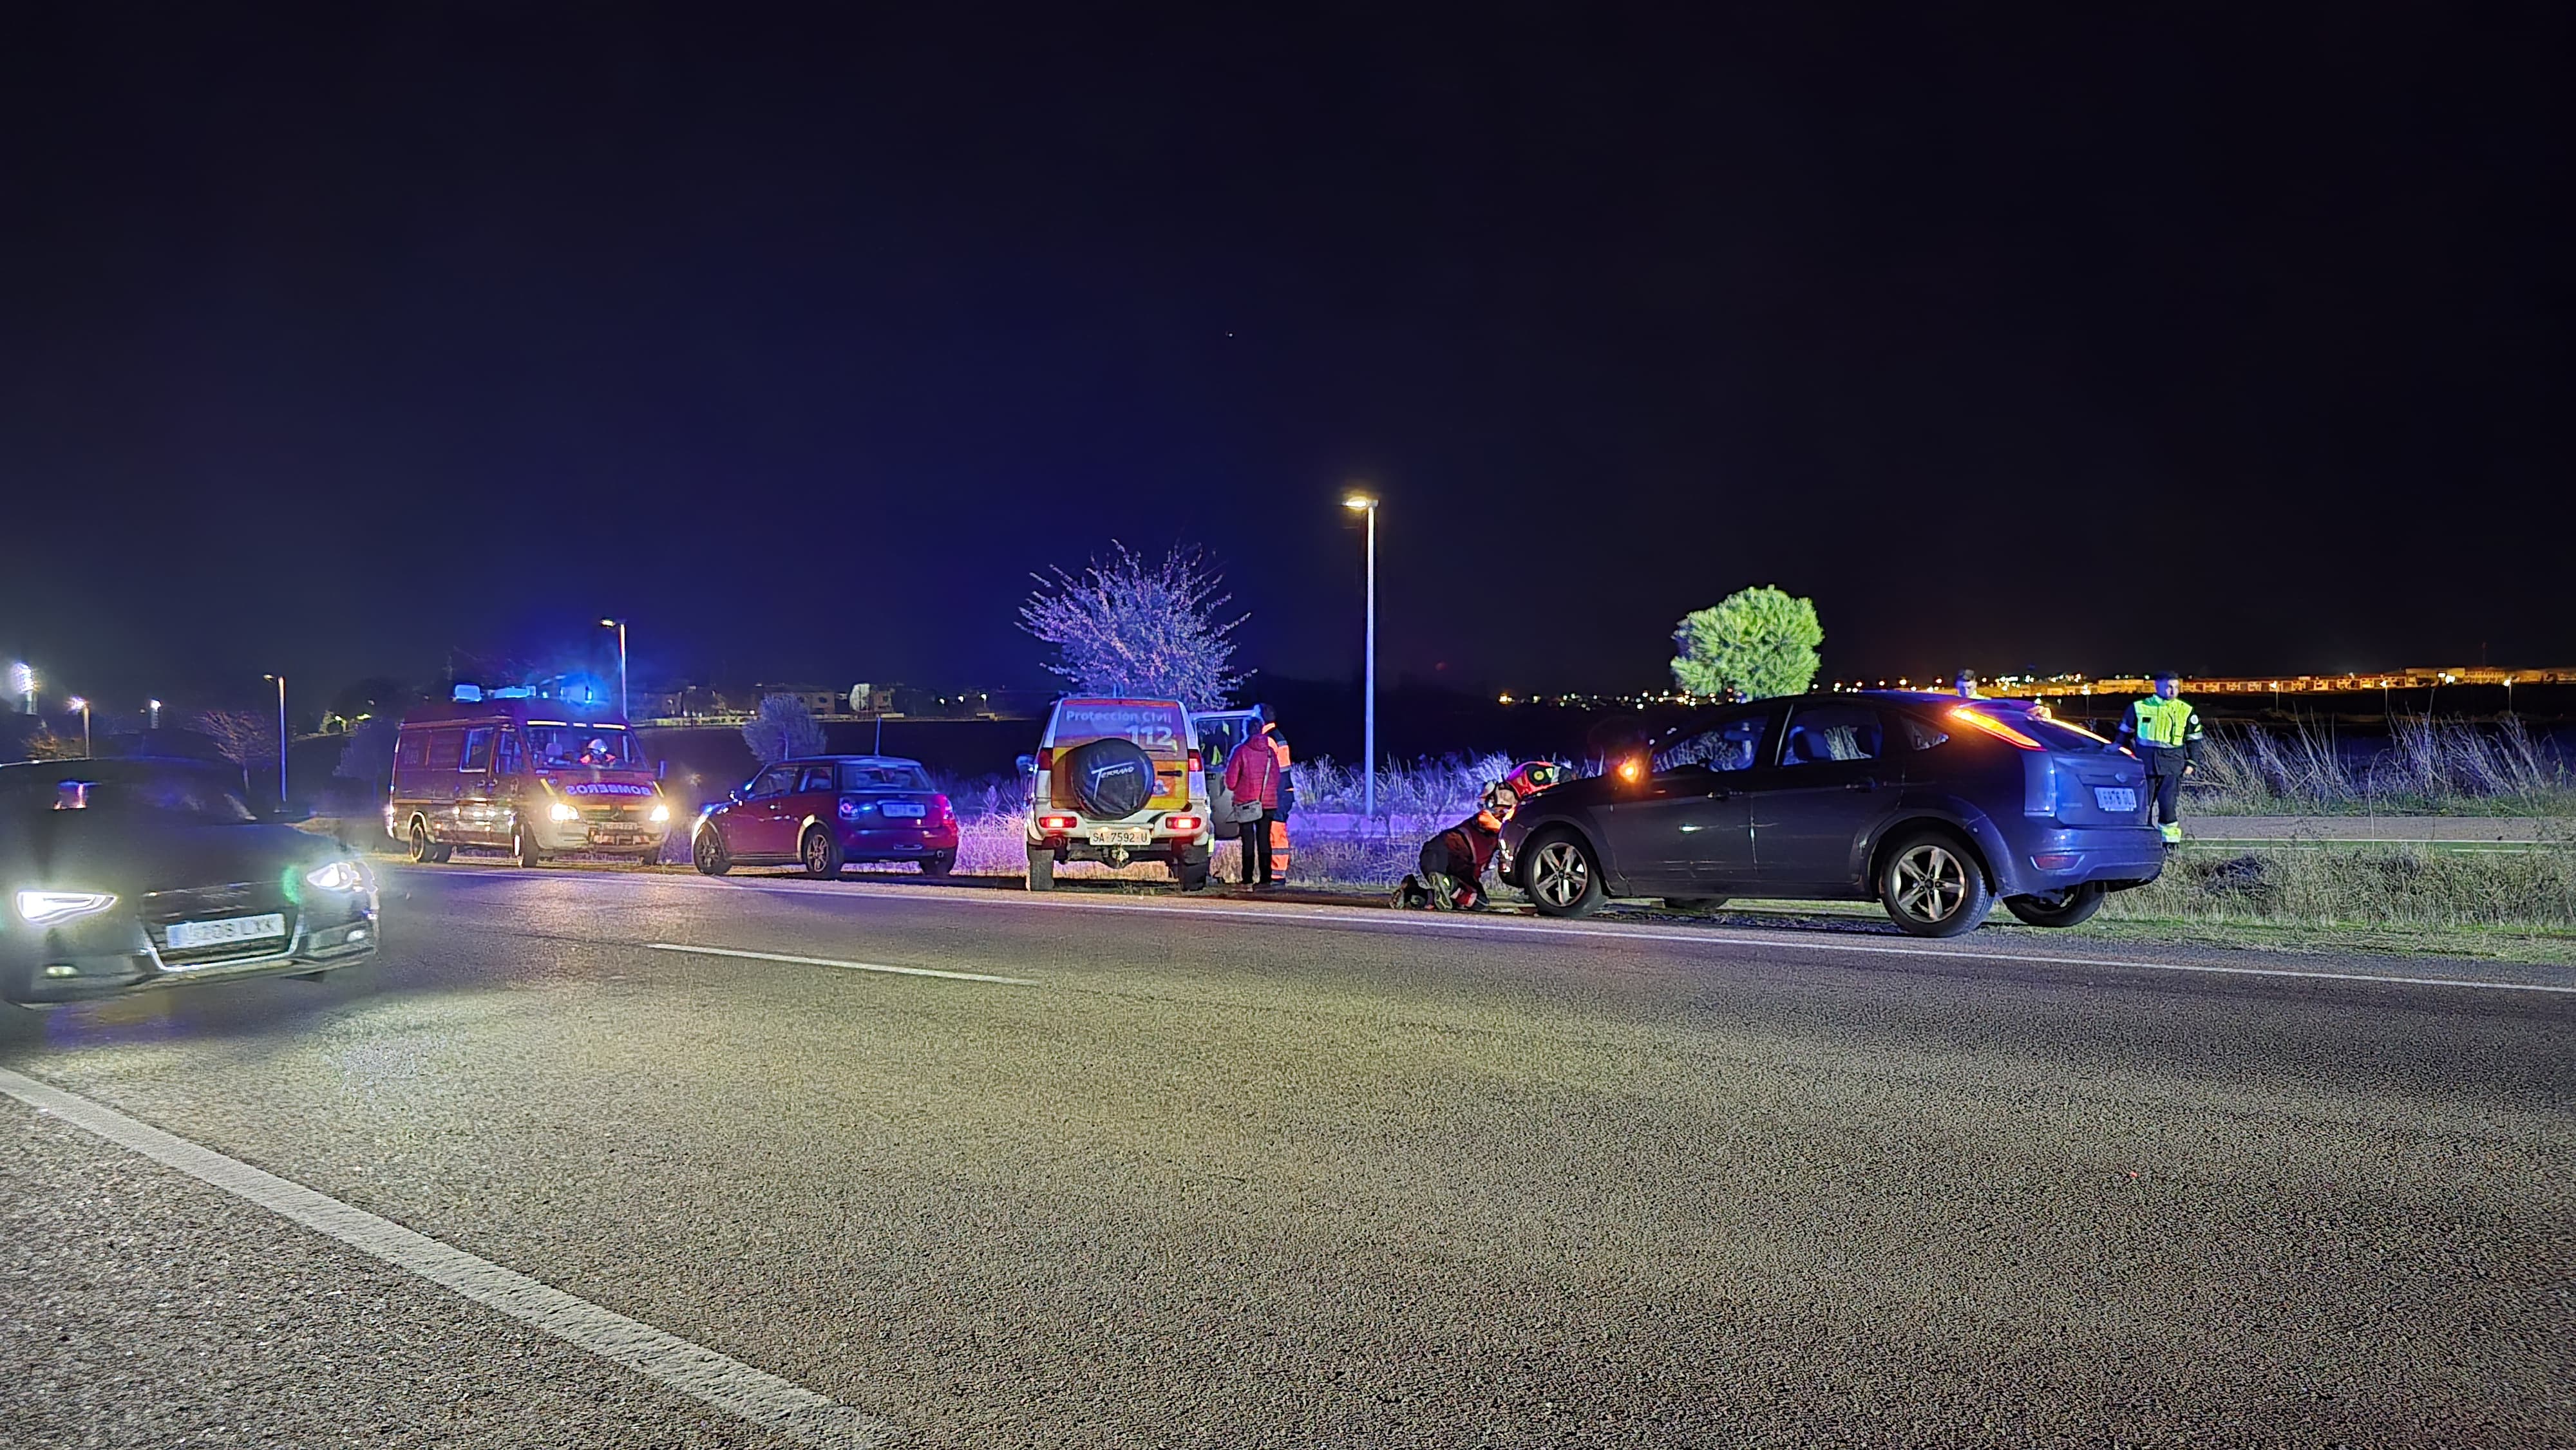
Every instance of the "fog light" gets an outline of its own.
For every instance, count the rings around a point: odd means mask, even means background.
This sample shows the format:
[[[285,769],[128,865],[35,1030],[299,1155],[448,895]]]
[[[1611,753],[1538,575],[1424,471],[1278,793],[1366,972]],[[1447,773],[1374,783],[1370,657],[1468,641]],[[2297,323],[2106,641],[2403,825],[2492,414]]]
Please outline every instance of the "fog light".
[[[74,965],[66,963],[47,964],[43,969],[43,975],[48,978],[67,978],[79,975],[79,969]]]
[[[361,943],[368,940],[370,934],[367,928],[362,927],[350,928],[346,940],[351,943]]]
[[[2080,860],[2080,853],[2045,853],[2036,855],[2032,859],[2035,867],[2044,871],[2061,871],[2071,869],[2077,865]]]

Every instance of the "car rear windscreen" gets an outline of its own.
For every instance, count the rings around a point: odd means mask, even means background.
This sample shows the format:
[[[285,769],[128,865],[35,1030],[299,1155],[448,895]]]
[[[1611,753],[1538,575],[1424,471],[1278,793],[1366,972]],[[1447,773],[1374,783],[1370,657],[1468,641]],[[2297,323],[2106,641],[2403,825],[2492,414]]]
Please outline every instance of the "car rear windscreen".
[[[1990,717],[2021,731],[2049,749],[2076,752],[2098,752],[2111,747],[2111,742],[2082,728],[2037,711],[1988,710]]]
[[[868,763],[864,764],[843,764],[841,789],[845,791],[873,791],[896,790],[927,791],[933,788],[925,772],[917,765],[892,763]]]
[[[1187,749],[1188,719],[1177,702],[1096,700],[1066,700],[1059,705],[1053,741],[1060,748],[1100,738],[1125,738],[1152,752],[1176,756]]]

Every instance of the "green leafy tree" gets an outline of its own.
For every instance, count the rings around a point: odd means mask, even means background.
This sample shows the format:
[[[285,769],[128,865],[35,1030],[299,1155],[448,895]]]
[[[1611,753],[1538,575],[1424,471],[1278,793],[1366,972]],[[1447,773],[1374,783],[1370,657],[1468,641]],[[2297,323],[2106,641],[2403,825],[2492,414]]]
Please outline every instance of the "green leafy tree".
[[[1824,635],[1812,600],[1791,596],[1772,586],[1758,586],[1738,591],[1715,606],[1685,615],[1673,636],[1678,653],[1670,665],[1677,687],[1690,694],[1716,696],[1735,690],[1754,698],[1800,693],[1808,688],[1821,666],[1817,650]]]

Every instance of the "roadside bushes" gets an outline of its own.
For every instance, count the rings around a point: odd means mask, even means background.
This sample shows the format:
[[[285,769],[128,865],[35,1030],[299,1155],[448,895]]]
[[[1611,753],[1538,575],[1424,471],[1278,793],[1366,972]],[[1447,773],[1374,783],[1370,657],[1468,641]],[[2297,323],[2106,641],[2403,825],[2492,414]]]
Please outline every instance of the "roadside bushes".
[[[2390,744],[2366,762],[2349,761],[2339,750],[2332,731],[2310,723],[2283,734],[2259,726],[2213,729],[2205,746],[2201,770],[2187,789],[2189,809],[2212,814],[2344,814],[2368,812],[2449,814],[2576,815],[2576,775],[2556,750],[2535,739],[2510,715],[2499,725],[2485,729],[2463,721],[2416,717],[2395,719]]]
[[[2520,851],[2297,843],[2240,853],[2177,852],[2157,883],[2107,898],[2103,915],[2117,918],[2179,920],[2217,924],[2273,924],[2330,927],[2396,927],[2576,931],[2576,847],[2562,841]]]

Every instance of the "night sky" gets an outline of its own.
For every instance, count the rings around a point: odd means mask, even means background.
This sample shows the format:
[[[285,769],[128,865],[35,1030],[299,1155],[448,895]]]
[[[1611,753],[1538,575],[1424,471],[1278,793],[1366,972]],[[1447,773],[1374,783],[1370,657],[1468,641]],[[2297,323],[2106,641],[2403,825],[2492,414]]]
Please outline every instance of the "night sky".
[[[1083,18],[1081,9],[629,7],[21,7],[0,50],[0,649],[91,695],[255,692],[264,669],[315,682],[437,672],[449,647],[538,653],[629,614],[639,673],[963,686],[1042,683],[1040,647],[1014,627],[1030,571],[1129,545],[1203,544],[1249,610],[1242,663],[1285,676],[1357,671],[1361,543],[1337,499],[1355,478],[1382,493],[1383,668],[1489,690],[1655,686],[1677,616],[1754,582],[1816,597],[1832,676],[2029,667],[2263,672],[2467,661],[2571,665],[2570,58],[2574,10],[2540,5],[1909,14],[1911,8],[1488,6],[1397,21],[1394,6]]]

